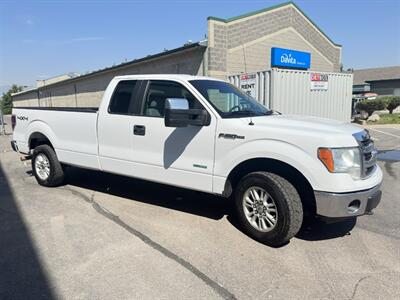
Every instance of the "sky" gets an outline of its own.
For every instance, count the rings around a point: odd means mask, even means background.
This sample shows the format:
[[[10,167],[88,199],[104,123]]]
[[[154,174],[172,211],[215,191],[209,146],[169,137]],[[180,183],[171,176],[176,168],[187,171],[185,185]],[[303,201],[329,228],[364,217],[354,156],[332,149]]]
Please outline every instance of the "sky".
[[[187,40],[198,41],[204,39],[207,31],[207,16],[228,18],[281,3],[286,1],[218,0],[177,0],[171,1],[153,0],[127,1],[117,0],[79,1],[75,0],[63,1],[16,1],[0,0],[0,89],[13,84],[34,86],[37,79],[43,79],[71,72],[76,72],[82,74],[126,61],[182,46]],[[300,0],[294,1],[334,42],[342,45],[342,62],[345,68],[365,68],[400,65],[400,0]]]

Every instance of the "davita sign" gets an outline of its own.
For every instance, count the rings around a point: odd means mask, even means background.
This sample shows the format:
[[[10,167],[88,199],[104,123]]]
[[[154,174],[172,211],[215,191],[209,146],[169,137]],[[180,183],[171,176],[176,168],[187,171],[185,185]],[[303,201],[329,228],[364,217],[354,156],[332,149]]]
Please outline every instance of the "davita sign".
[[[273,47],[271,50],[271,67],[281,67],[301,69],[309,69],[311,60],[311,54],[307,52],[304,52],[288,49]]]

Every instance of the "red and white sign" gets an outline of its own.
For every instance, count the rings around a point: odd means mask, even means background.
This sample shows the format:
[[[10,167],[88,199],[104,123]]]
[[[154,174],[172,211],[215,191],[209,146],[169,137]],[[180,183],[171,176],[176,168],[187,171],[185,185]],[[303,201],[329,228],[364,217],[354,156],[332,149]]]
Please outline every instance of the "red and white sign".
[[[256,97],[256,74],[254,73],[244,73],[246,74],[242,74],[240,78],[240,86],[241,90],[248,94],[250,96],[254,98]]]
[[[315,73],[311,73],[310,77],[311,81],[311,91],[322,90],[328,90],[328,74]]]

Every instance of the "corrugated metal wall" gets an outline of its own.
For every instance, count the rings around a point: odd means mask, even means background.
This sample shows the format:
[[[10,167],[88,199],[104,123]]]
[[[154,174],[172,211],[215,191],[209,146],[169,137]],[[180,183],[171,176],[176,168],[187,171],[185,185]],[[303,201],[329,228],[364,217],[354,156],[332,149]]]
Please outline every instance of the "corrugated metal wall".
[[[261,103],[269,107],[270,105],[269,98],[270,100],[270,75],[271,75],[269,71],[264,71],[266,72],[259,72],[255,73],[256,78],[256,82],[255,95],[251,95]],[[242,74],[240,75],[229,76],[229,82],[236,86],[240,88],[240,82]]]
[[[317,72],[320,74],[326,74],[328,77],[327,90],[311,90],[311,77],[314,72],[290,70],[283,70],[273,69],[271,72],[271,107],[279,111],[289,114],[298,114],[315,116],[345,121],[351,121],[352,78],[352,74]]]
[[[272,69],[272,70],[256,73],[256,79],[255,98],[261,103],[271,108],[286,114],[294,114],[315,116],[349,122],[351,118],[352,89],[353,75],[344,73],[334,73],[296,70]],[[327,75],[327,84],[325,89],[311,89],[311,78],[314,73]],[[229,81],[240,88],[240,75],[229,76]]]

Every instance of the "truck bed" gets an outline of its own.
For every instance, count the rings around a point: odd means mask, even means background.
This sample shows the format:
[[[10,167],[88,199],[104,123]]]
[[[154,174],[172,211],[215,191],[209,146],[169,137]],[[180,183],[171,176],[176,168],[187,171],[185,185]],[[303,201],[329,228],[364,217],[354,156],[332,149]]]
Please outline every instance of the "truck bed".
[[[97,131],[97,117],[98,108],[94,107],[15,107],[12,112],[16,117],[16,125],[14,131],[14,139],[17,141],[20,153],[28,153],[29,149],[30,139],[40,133],[46,136],[50,141],[57,154],[58,159],[62,162],[73,165],[84,166],[95,169],[99,169],[98,156]]]

